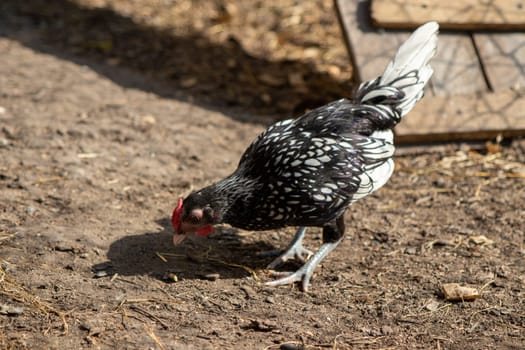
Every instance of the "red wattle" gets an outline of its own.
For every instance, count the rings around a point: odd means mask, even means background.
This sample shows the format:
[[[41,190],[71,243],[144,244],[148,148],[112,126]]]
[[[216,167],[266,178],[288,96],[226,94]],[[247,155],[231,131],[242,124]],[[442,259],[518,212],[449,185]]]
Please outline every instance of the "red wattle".
[[[213,228],[212,226],[205,226],[205,227],[195,232],[195,235],[200,236],[206,236],[210,234],[212,232]]]

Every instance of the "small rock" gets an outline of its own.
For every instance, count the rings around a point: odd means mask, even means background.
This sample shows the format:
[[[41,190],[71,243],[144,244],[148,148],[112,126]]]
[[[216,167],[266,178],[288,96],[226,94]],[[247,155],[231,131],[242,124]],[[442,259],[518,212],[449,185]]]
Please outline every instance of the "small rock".
[[[275,87],[284,85],[286,81],[281,77],[276,76],[268,73],[263,73],[258,76],[259,80],[263,83],[267,85]]]
[[[78,327],[79,327],[80,330],[86,331],[88,332],[90,336],[97,336],[103,332],[104,332],[105,328],[95,320],[87,320],[87,321],[80,323]]]
[[[255,320],[250,320],[250,323],[242,328],[255,330],[256,331],[265,332],[269,332],[274,330],[278,327],[276,322],[269,320],[261,320],[257,319]]]
[[[247,298],[252,299],[254,299],[257,295],[256,291],[254,290],[250,287],[246,285],[245,286],[241,286],[240,289],[244,291],[246,294]]]
[[[54,248],[56,251],[65,252],[71,252],[75,249],[72,246],[64,242],[57,242]]]
[[[178,276],[174,273],[170,272],[166,272],[168,273],[164,274],[163,279],[164,281],[172,283],[173,282],[177,282],[178,280]]]
[[[154,116],[150,115],[146,115],[141,118],[139,123],[138,125],[139,129],[143,131],[147,131],[151,129],[156,123],[156,120]]]
[[[265,93],[263,93],[260,97],[263,102],[267,104],[270,104],[272,102],[272,98],[269,94]]]
[[[315,58],[319,56],[320,54],[320,49],[316,47],[310,47],[303,50],[303,56],[306,58]]]
[[[183,78],[180,82],[181,87],[186,88],[190,88],[196,85],[198,81],[197,78],[193,77],[186,77],[188,78]]]
[[[0,304],[0,314],[11,316],[18,316],[22,314],[24,312],[24,308],[20,306],[9,305],[5,304]]]
[[[341,70],[338,66],[334,65],[329,65],[327,68],[327,72],[331,75],[337,78],[341,75]]]
[[[440,305],[439,302],[438,302],[434,300],[434,301],[429,302],[426,306],[425,304],[425,308],[430,311],[433,312],[437,311]]]
[[[385,325],[386,326],[382,326],[380,330],[383,335],[389,335],[394,333],[393,328],[391,326]]]
[[[439,178],[433,181],[434,186],[438,188],[442,188],[446,187],[446,182],[443,178]]]
[[[292,343],[283,343],[285,344],[281,344],[279,349],[282,350],[300,350],[302,347],[299,345]]]
[[[9,146],[9,141],[6,139],[0,139],[0,148],[7,148],[5,147]]]
[[[28,206],[26,209],[26,213],[30,216],[32,216],[37,210],[37,209],[31,206]]]
[[[13,128],[7,126],[3,126],[1,130],[7,138],[11,140],[15,140],[16,138],[16,133]]]
[[[220,274],[218,273],[208,273],[210,274],[206,274],[200,275],[205,279],[211,281],[215,281],[219,279],[220,278]]]
[[[94,275],[95,278],[99,278],[106,277],[108,276],[108,272],[104,270],[100,270],[102,271],[96,271]]]
[[[8,272],[12,270],[11,269],[10,265],[6,262],[4,262],[6,261],[2,262],[0,266],[1,268],[4,272]]]
[[[275,304],[275,299],[273,297],[269,296],[267,297],[266,297],[264,301],[270,304]]]
[[[525,175],[525,167],[517,167],[519,168],[515,168],[510,171],[516,174]]]
[[[5,114],[7,110],[6,109],[5,107],[1,106],[0,107],[0,115],[1,115]]]
[[[404,250],[405,255],[406,254],[411,255],[416,255],[417,253],[417,249],[414,247],[409,247]]]
[[[489,245],[494,243],[494,241],[490,239],[483,235],[478,235],[480,236],[473,236],[469,237],[469,241],[470,241],[477,245]]]
[[[290,85],[295,86],[304,86],[305,84],[302,73],[298,72],[291,72],[293,73],[289,73],[288,78]]]

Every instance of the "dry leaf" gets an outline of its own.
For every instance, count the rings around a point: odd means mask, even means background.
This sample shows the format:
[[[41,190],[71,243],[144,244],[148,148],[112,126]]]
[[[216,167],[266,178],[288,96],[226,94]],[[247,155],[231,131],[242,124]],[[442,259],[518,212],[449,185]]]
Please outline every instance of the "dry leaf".
[[[492,244],[495,242],[483,235],[478,235],[480,236],[473,236],[469,237],[469,241],[470,241],[477,245],[485,245]]]
[[[481,297],[481,296],[476,288],[466,287],[461,285],[457,283],[449,283],[441,285],[442,291],[444,296],[447,301],[469,301],[477,299]]]

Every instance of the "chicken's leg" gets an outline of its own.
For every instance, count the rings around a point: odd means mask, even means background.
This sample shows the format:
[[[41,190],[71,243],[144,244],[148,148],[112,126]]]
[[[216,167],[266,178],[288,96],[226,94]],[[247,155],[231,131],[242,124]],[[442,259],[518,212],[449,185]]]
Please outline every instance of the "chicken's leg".
[[[323,243],[319,250],[300,268],[294,272],[277,272],[273,274],[276,276],[285,276],[281,278],[267,283],[265,284],[269,286],[277,286],[289,284],[296,282],[301,282],[301,287],[303,291],[308,291],[309,282],[316,267],[326,256],[338,246],[341,241],[342,241],[345,229],[344,224],[344,215],[341,215],[339,218],[328,224],[323,227]]]
[[[313,255],[313,252],[303,247],[302,242],[307,227],[300,227],[296,233],[295,237],[293,239],[290,243],[285,252],[278,257],[270,263],[267,267],[269,269],[273,269],[283,263],[291,259],[295,259],[300,261],[304,263],[307,260]]]

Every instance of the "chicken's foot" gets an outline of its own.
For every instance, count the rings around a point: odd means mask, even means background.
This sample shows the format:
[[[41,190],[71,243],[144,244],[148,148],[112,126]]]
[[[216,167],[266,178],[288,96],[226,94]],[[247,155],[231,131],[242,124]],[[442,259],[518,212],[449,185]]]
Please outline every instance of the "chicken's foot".
[[[291,259],[297,260],[303,263],[310,258],[313,254],[313,252],[303,247],[302,242],[306,231],[306,227],[300,227],[297,231],[295,236],[287,248],[286,251],[270,263],[267,267],[269,269],[273,269]]]
[[[285,276],[279,279],[265,283],[267,285],[272,287],[290,284],[297,282],[301,282],[301,289],[306,292],[308,290],[309,282],[312,276],[313,272],[317,266],[329,253],[335,249],[342,239],[335,242],[324,243],[316,253],[300,268],[294,272],[277,272],[271,273],[277,277]]]

